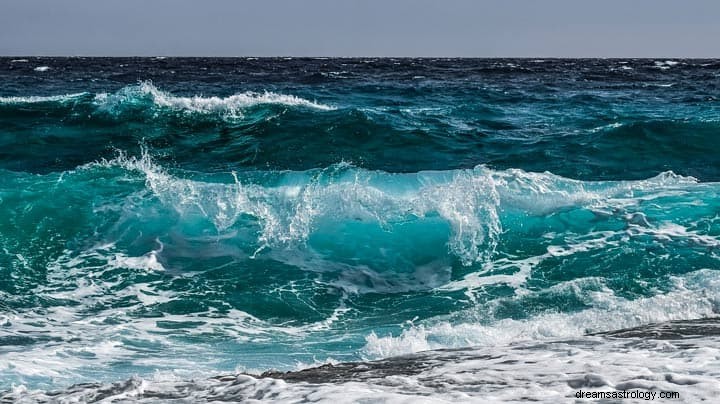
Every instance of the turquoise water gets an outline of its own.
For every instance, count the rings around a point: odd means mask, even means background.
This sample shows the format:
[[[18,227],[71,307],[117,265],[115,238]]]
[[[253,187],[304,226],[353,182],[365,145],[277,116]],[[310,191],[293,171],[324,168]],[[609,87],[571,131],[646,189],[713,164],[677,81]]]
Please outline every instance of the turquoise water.
[[[61,387],[77,382],[114,380],[165,372],[187,375],[294,368],[315,363],[379,358],[430,348],[501,345],[520,340],[575,336],[662,321],[713,316],[720,305],[711,289],[720,260],[720,158],[714,147],[720,133],[720,65],[717,61],[573,60],[257,59],[54,59],[0,60],[0,390],[21,384],[36,388]]]

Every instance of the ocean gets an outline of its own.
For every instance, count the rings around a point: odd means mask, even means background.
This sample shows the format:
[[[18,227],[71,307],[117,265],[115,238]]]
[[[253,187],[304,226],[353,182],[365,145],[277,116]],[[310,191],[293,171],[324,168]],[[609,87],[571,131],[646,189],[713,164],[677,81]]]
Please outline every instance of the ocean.
[[[676,393],[675,402],[695,402],[720,397],[720,94],[720,60],[613,59],[206,58],[15,58],[0,58],[0,402],[203,402],[207,401],[344,402],[580,402],[579,392],[636,392],[621,402],[645,402],[646,394]]]

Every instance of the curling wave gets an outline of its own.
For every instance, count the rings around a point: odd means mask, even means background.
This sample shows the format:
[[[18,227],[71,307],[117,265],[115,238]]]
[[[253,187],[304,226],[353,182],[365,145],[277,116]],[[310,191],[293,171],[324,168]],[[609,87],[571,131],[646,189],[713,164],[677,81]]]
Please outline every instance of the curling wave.
[[[682,238],[699,246],[716,247],[716,239],[691,227],[670,223],[678,218],[654,207],[653,201],[662,201],[685,215],[682,223],[697,223],[706,210],[682,212],[679,207],[698,198],[706,203],[718,186],[668,172],[642,181],[578,181],[546,173],[533,173],[516,169],[497,171],[481,166],[468,170],[433,171],[399,174],[365,170],[345,164],[301,172],[282,171],[229,173],[200,176],[189,172],[173,174],[155,163],[146,152],[135,158],[122,153],[119,157],[85,165],[58,178],[63,187],[87,187],[82,182],[93,181],[110,192],[118,180],[132,173],[133,180],[126,192],[150,191],[143,199],[126,199],[124,210],[138,213],[153,207],[143,215],[148,221],[157,216],[157,226],[167,226],[176,221],[185,232],[197,232],[196,226],[217,234],[236,234],[240,243],[256,252],[310,247],[315,251],[326,251],[339,261],[350,260],[349,251],[342,253],[347,245],[365,245],[376,266],[394,256],[399,266],[415,267],[419,262],[407,259],[406,255],[421,255],[425,261],[450,254],[466,266],[490,262],[494,258],[497,246],[515,242],[524,237],[552,237],[553,232],[579,231],[581,235],[599,234],[600,243],[617,242],[618,230],[631,235],[670,239]],[[542,247],[555,256],[570,255],[575,247],[566,245]],[[122,169],[111,174],[116,179],[104,185],[100,179],[105,171]],[[388,244],[398,256],[381,253]],[[401,241],[413,237],[413,244]]]
[[[0,343],[26,348],[4,356],[15,368],[0,372],[10,380],[59,378],[68,369],[81,374],[94,365],[125,357],[130,374],[144,371],[137,349],[202,351],[208,368],[189,368],[179,360],[157,352],[157,367],[190,371],[232,370],[223,358],[279,341],[275,354],[244,362],[247,369],[290,368],[294,357],[313,364],[315,355],[293,356],[299,341],[323,346],[329,358],[373,359],[423,350],[474,345],[501,345],[523,340],[577,337],[587,332],[606,331],[660,321],[714,316],[718,306],[716,265],[720,239],[717,193],[720,186],[668,172],[640,181],[580,181],[551,174],[486,168],[400,173],[367,170],[344,164],[306,171],[252,171],[208,174],[162,167],[145,151],[134,157],[126,153],[60,173],[41,175],[0,171],[0,241],[7,254],[0,256],[2,280],[23,277],[12,293],[0,289],[0,297],[11,312],[0,319]],[[44,359],[48,345],[61,341],[65,361],[37,366],[36,359]],[[388,324],[398,318],[416,320],[390,327],[367,327],[367,320]],[[216,353],[213,341],[242,341]],[[110,366],[103,378],[116,379],[117,371]],[[191,342],[200,337],[211,339],[207,346]],[[40,333],[52,329],[53,340]],[[45,302],[40,310],[34,302],[36,298]]]

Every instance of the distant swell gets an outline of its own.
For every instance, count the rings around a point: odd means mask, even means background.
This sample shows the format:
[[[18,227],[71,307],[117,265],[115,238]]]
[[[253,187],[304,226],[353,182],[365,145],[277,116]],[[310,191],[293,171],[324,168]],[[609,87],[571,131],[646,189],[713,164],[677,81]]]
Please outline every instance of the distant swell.
[[[379,100],[385,105],[366,106],[348,101],[337,107],[338,95],[323,103],[310,97],[272,92],[242,92],[227,96],[195,95],[185,96],[163,91],[147,81],[112,92],[79,92],[62,95],[33,95],[0,97],[0,120],[8,124],[0,137],[0,167],[33,172],[66,170],[102,157],[110,158],[113,148],[129,149],[143,142],[162,152],[157,158],[164,162],[177,162],[193,170],[212,171],[258,167],[298,170],[328,166],[343,160],[367,168],[392,172],[468,168],[483,164],[499,169],[518,168],[528,171],[549,171],[566,177],[607,180],[648,178],[666,170],[708,181],[720,180],[720,154],[708,154],[720,126],[720,120],[711,108],[707,114],[684,117],[647,115],[640,111],[624,112],[591,124],[578,119],[586,113],[576,108],[587,103],[603,102],[598,96],[576,96],[570,99],[573,125],[556,127],[547,122],[566,121],[558,117],[536,123],[509,107],[518,108],[512,95],[502,94],[503,100],[497,106],[491,103],[496,91],[484,90],[476,105],[438,101],[430,106],[396,105],[392,98]],[[550,133],[535,138],[536,124]]]
[[[192,114],[209,114],[229,119],[243,118],[243,110],[257,106],[266,105],[280,105],[290,107],[308,108],[319,110],[331,110],[335,107],[304,99],[293,95],[278,94],[271,92],[245,92],[225,97],[210,96],[206,97],[197,95],[187,97],[173,95],[159,89],[149,82],[145,81],[135,85],[125,87],[114,93],[100,93],[96,94],[82,93],[62,95],[0,97],[0,106],[21,106],[25,104],[56,103],[60,106],[72,103],[91,106],[99,111],[119,115],[135,110],[143,110],[159,113],[164,110]]]
[[[301,107],[322,110],[331,110],[333,107],[290,95],[277,94],[270,92],[261,93],[247,92],[225,97],[204,97],[200,96],[184,97],[174,96],[158,89],[149,82],[143,82],[138,85],[127,87],[113,94],[102,93],[95,96],[95,101],[99,108],[115,112],[120,111],[125,107],[146,101],[155,107],[190,113],[215,114],[230,118],[242,117],[242,110],[248,108],[265,104],[273,104],[296,107]]]

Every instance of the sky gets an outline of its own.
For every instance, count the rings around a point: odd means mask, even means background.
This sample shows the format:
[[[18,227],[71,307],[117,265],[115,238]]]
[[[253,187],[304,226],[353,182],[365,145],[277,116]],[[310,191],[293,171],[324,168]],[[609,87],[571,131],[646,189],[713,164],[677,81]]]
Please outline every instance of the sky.
[[[720,57],[720,1],[714,0],[308,0],[0,0],[0,55],[25,56],[43,55],[98,56],[380,56],[493,57]]]

